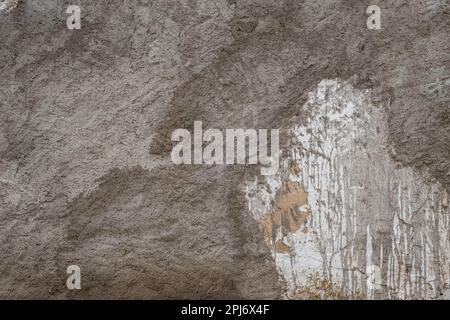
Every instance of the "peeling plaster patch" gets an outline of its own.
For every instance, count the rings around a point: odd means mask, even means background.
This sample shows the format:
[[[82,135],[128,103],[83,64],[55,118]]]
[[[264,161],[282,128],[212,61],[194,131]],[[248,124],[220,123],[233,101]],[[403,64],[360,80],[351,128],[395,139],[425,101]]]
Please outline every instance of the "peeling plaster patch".
[[[275,197],[275,203],[273,209],[263,216],[259,221],[263,230],[265,238],[268,240],[274,240],[276,243],[276,233],[281,232],[283,237],[290,233],[294,233],[300,229],[307,221],[309,214],[305,208],[307,201],[308,195],[304,190],[302,185],[294,181],[285,181],[282,184]]]
[[[273,254],[280,275],[288,284],[287,296],[294,297],[296,289],[306,284],[307,276],[317,271],[327,278],[340,283],[343,291],[349,295],[360,291],[368,298],[435,298],[449,286],[450,269],[449,265],[450,251],[449,235],[450,224],[447,193],[439,183],[427,182],[410,168],[398,168],[389,156],[387,146],[387,123],[383,111],[371,104],[368,91],[359,90],[340,80],[322,80],[314,92],[310,92],[304,108],[310,115],[305,123],[291,128],[292,143],[278,175],[262,178],[265,183],[249,182],[245,188],[250,213],[259,223]]]

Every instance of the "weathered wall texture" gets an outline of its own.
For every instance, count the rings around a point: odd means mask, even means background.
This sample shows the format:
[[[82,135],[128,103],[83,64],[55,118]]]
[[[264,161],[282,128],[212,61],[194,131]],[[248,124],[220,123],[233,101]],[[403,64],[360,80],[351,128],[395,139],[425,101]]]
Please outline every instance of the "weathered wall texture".
[[[7,0],[0,3],[0,298],[427,298],[448,297],[450,276],[449,263],[450,120],[449,1],[357,0],[135,0],[123,1]],[[261,177],[258,166],[174,166],[170,160],[171,134],[175,128],[192,129],[194,121],[202,121],[205,128],[281,128],[282,165],[277,176]],[[82,9],[82,30],[67,30],[65,10],[69,4],[79,4]],[[82,274],[82,290],[70,291],[65,287],[67,265],[79,264]],[[382,9],[382,31],[366,29],[366,8],[375,3]]]

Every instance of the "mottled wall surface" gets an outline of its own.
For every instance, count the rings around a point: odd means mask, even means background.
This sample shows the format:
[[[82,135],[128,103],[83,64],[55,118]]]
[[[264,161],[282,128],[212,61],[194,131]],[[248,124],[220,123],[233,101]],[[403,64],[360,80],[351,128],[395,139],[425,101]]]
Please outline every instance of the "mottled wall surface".
[[[449,1],[422,1],[280,0],[135,0],[123,1],[0,0],[0,298],[302,298],[306,297],[425,298],[448,297],[449,284],[450,98],[449,28]],[[258,166],[172,165],[170,134],[177,128],[192,129],[194,121],[202,121],[205,128],[279,128],[282,158],[279,174],[262,177]],[[66,287],[66,267],[72,264],[81,266],[82,290],[69,291]],[[66,29],[66,9],[70,4],[81,5],[81,30]],[[366,10],[372,3],[381,7],[382,30],[368,30]],[[328,284],[329,292],[315,285],[315,279]]]

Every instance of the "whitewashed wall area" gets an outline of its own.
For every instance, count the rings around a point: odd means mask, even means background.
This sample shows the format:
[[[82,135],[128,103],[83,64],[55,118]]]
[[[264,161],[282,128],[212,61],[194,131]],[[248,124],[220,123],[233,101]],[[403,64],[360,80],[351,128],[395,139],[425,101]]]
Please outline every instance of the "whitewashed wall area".
[[[418,173],[407,167],[401,167],[394,162],[388,153],[396,151],[388,147],[387,120],[383,108],[370,104],[370,92],[357,89],[350,84],[339,80],[322,80],[314,92],[310,92],[304,110],[310,113],[306,122],[291,128],[292,141],[288,150],[283,150],[283,165],[277,176],[267,177],[260,176],[247,183],[245,190],[251,215],[257,220],[274,257],[280,277],[287,285],[287,296],[291,298],[310,284],[311,275],[317,274],[333,283],[348,297],[404,299],[413,298],[437,298],[448,293],[450,278],[449,258],[450,254],[450,213],[447,194],[440,184],[427,177],[426,173]]]

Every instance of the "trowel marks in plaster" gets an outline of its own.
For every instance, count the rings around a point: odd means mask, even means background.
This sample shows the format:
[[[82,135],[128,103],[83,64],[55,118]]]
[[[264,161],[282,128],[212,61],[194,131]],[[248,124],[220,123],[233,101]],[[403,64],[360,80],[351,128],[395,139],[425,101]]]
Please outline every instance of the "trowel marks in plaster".
[[[281,169],[276,176],[260,177],[246,184],[245,190],[250,212],[259,223],[268,244],[271,248],[280,275],[288,284],[287,297],[295,297],[296,291],[307,286],[309,275],[319,272],[323,277],[339,284],[344,294],[351,296],[362,294],[368,298],[434,298],[449,287],[450,269],[449,265],[450,247],[449,238],[450,224],[447,193],[438,182],[427,182],[410,168],[398,168],[391,159],[387,150],[387,122],[382,109],[371,104],[369,98],[369,91],[361,91],[340,80],[322,80],[314,92],[310,93],[304,109],[310,115],[305,123],[291,128],[292,142],[281,165]]]

